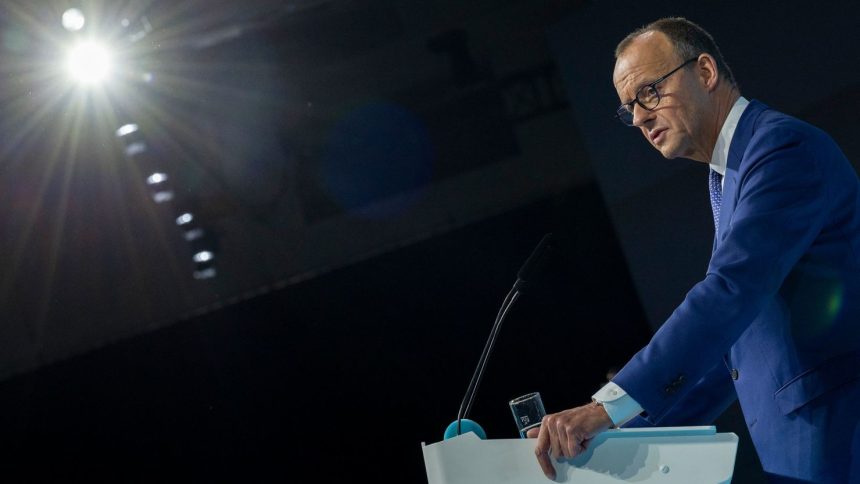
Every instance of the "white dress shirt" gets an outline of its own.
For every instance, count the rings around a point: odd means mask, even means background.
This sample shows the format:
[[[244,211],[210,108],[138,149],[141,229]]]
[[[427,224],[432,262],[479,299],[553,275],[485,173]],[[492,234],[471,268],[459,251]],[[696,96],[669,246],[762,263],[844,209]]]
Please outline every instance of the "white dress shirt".
[[[742,96],[740,96],[731,109],[723,125],[719,134],[711,157],[710,168],[717,172],[723,176],[723,187],[728,154],[733,136],[740,118],[749,103],[747,99]]]
[[[609,382],[592,396],[592,400],[603,405],[605,410],[615,426],[620,426],[641,413],[644,409],[619,386],[613,382]],[[732,139],[741,116],[750,102],[741,95],[731,109],[720,131],[711,157],[710,168],[723,176],[722,182],[724,186],[728,154]]]

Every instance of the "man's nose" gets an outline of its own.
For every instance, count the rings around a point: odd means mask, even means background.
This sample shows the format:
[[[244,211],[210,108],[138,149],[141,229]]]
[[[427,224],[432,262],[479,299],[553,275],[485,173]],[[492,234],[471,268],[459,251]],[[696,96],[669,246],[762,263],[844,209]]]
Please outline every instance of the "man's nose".
[[[633,103],[633,126],[640,127],[646,122],[653,118],[654,112],[650,110],[644,108],[637,103]]]

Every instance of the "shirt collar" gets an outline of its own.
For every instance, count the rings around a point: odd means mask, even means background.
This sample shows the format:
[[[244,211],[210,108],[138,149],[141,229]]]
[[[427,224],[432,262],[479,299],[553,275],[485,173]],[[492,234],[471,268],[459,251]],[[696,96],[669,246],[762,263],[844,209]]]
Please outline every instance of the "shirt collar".
[[[749,102],[749,101],[741,95],[736,101],[730,111],[722,127],[717,139],[711,159],[710,168],[724,176],[726,169],[728,154],[732,139],[741,116]]]

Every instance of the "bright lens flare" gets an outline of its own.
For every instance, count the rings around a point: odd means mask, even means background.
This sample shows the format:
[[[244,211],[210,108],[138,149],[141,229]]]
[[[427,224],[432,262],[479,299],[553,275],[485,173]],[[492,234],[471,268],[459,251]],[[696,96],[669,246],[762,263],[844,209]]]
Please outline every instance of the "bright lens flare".
[[[70,50],[66,62],[66,67],[69,74],[72,79],[82,84],[89,85],[98,84],[104,81],[109,76],[111,69],[111,61],[109,53],[106,48],[99,44],[94,42],[84,42],[76,46]]]
[[[84,27],[86,20],[82,12],[78,9],[74,8],[70,8],[65,11],[62,16],[62,23],[65,28],[70,31],[79,31]]]

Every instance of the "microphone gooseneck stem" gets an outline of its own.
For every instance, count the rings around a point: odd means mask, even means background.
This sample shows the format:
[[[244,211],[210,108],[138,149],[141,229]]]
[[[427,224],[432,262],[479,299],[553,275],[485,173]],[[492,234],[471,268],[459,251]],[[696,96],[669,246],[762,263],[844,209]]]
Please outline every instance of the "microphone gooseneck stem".
[[[498,316],[493,328],[490,340],[488,340],[488,346],[483,365],[480,366],[480,370],[474,388],[464,411],[464,419],[471,411],[472,405],[487,366],[489,356],[492,352],[503,322],[508,312],[520,295],[520,291],[515,291],[508,304],[501,308]]]
[[[485,370],[489,356],[494,346],[502,324],[509,310],[520,296],[520,281],[517,281],[506,296],[498,313],[489,337],[481,355],[478,363],[458,412],[457,425],[457,435],[462,435],[461,423],[462,419],[467,417],[471,409],[476,394]]]

